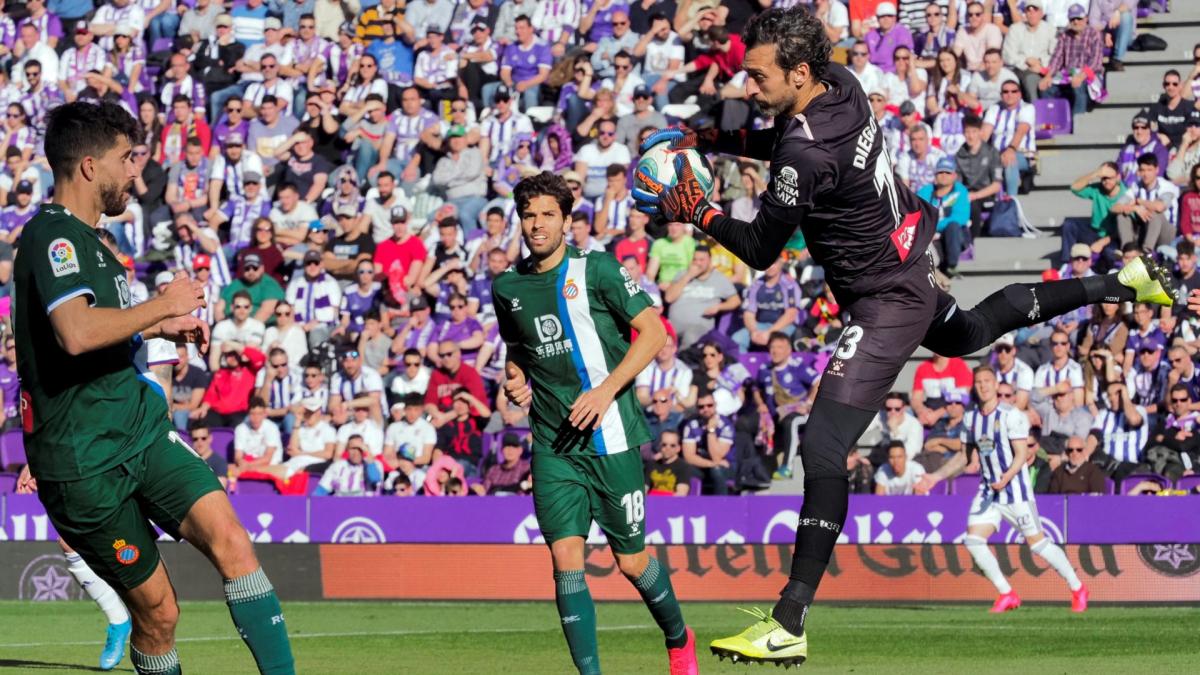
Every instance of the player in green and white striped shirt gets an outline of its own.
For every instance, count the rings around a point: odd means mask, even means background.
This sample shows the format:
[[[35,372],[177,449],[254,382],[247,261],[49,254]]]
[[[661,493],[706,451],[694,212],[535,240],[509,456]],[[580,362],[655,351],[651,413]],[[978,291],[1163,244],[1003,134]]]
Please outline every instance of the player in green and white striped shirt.
[[[505,393],[519,405],[531,404],[533,447],[532,472],[535,512],[553,558],[557,605],[573,660],[580,673],[600,673],[594,606],[584,578],[584,544],[593,518],[605,533],[622,572],[635,586],[665,634],[672,674],[697,673],[694,634],[686,627],[666,570],[644,550],[645,493],[639,447],[651,439],[631,384],[665,342],[666,333],[649,297],[610,254],[581,252],[564,241],[573,197],[562,176],[545,172],[521,181],[514,190],[524,241],[531,254],[493,281],[493,300],[500,331],[507,345]],[[631,329],[638,331],[638,340],[630,342]]]

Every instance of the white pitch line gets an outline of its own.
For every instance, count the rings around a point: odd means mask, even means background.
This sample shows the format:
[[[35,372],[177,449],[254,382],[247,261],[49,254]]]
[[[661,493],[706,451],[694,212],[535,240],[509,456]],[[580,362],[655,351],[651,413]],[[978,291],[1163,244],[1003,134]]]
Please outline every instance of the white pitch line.
[[[289,634],[290,639],[389,636],[417,636],[446,634],[446,630],[419,629],[415,630],[366,631],[304,633]],[[53,646],[79,646],[102,645],[103,641],[62,641],[54,642],[0,643],[0,648],[27,648]],[[550,626],[545,628],[498,628],[474,629],[466,632],[496,634],[558,632],[558,627]],[[176,643],[188,643],[230,641],[242,641],[236,634],[228,636],[201,636],[177,638]],[[606,626],[597,627],[597,631],[624,631],[657,628],[648,624],[630,624],[628,625]]]

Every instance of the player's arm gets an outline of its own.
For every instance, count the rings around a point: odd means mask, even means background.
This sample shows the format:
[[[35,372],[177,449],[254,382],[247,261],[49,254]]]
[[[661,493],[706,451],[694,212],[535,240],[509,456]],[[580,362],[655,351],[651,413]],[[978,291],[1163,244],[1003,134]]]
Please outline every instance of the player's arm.
[[[757,270],[764,270],[777,259],[796,229],[803,225],[816,200],[836,185],[837,168],[828,154],[818,146],[795,143],[776,148],[771,167],[772,177],[767,190],[761,196],[761,207],[754,219],[749,222],[727,216],[709,202],[684,154],[677,155],[675,161],[677,180],[675,187],[665,189],[651,179],[641,179],[652,190],[657,190],[657,195],[635,187],[634,196],[640,210],[676,221],[691,223],[726,247],[736,256]]]
[[[997,491],[1001,490],[1010,483],[1013,478],[1025,465],[1028,458],[1028,446],[1026,438],[1010,438],[1010,442],[1014,456],[1012,464],[1004,473],[999,480],[990,486]]]
[[[666,344],[667,334],[659,315],[651,307],[647,307],[630,320],[630,324],[638,335],[621,361],[606,378],[593,388],[580,396],[572,406],[569,421],[576,429],[598,428],[605,412],[617,394],[628,386],[634,379],[650,362],[661,348]]]
[[[189,314],[204,303],[204,292],[202,284],[188,279],[185,275],[179,275],[161,294],[141,304],[125,309],[92,307],[84,291],[50,309],[49,317],[58,343],[68,354],[75,356],[121,343],[140,333],[146,338],[159,337],[173,339],[179,335],[176,324],[187,323],[189,329],[200,328],[189,324],[201,323]],[[207,339],[207,326],[203,333]]]

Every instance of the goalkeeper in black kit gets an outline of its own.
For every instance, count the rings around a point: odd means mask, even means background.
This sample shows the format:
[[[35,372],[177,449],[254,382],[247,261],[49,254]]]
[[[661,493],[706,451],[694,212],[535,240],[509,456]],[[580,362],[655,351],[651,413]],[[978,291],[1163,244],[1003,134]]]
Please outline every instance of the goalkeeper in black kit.
[[[1138,258],[1116,274],[1035,284],[1011,284],[966,311],[934,283],[932,258],[926,251],[936,232],[936,212],[897,180],[881,133],[860,84],[845,67],[830,62],[831,45],[819,20],[799,8],[766,10],[752,18],[745,28],[747,91],[764,115],[775,117],[772,130],[728,132],[670,127],[647,138],[642,150],[667,140],[675,148],[689,147],[770,161],[770,181],[752,223],[730,218],[709,202],[682,153],[676,156],[677,184],[668,188],[643,175],[638,180],[650,188],[634,190],[639,209],[668,221],[690,222],[753,267],[763,269],[776,260],[797,226],[801,228],[814,260],[824,268],[827,283],[851,318],[824,373],[802,444],[805,490],[789,579],[775,607],[740,634],[711,642],[712,651],[723,658],[766,663],[801,664],[807,657],[805,619],[846,518],[848,502],[847,453],[876,414],[907,358],[920,344],[943,356],[967,355],[991,344],[998,336],[1095,302],[1142,301],[1171,306],[1173,293],[1168,274],[1148,258]]]

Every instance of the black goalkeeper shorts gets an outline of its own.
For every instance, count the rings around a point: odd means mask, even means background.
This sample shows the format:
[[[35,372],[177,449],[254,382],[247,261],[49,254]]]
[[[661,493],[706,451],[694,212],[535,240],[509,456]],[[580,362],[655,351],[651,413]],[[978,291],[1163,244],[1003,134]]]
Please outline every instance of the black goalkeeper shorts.
[[[913,265],[896,278],[895,283],[875,294],[853,301],[848,308],[850,319],[840,338],[837,348],[825,369],[820,382],[818,396],[860,409],[878,411],[903,367],[916,348],[923,342],[935,319],[949,312],[956,301],[936,285],[932,258],[927,256],[927,261]]]

